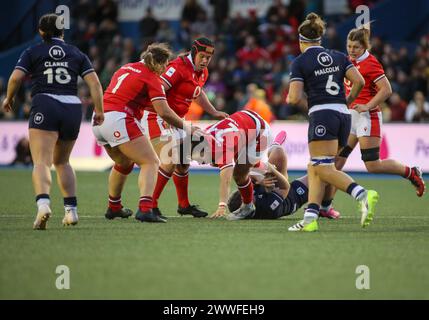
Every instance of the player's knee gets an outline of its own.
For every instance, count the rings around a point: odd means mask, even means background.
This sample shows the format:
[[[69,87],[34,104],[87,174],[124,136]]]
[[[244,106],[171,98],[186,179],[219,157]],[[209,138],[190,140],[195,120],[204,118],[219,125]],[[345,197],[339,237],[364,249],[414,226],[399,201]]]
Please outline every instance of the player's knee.
[[[188,173],[189,169],[189,165],[180,164],[175,167],[175,171],[179,174],[184,175]]]
[[[46,157],[43,157],[43,158],[36,159],[38,158],[33,158],[33,163],[34,165],[45,166],[51,167],[53,163],[53,160]]]
[[[158,157],[156,155],[152,160],[151,158],[151,162],[155,167],[156,165],[156,169],[157,171],[161,163]]]
[[[161,163],[159,167],[164,171],[164,172],[172,174],[175,171],[176,165],[171,163],[165,164],[167,163]]]
[[[366,161],[365,164],[366,167],[368,172],[371,173],[379,173],[383,171],[378,160],[374,160],[376,161]]]
[[[235,169],[233,173],[233,178],[236,183],[238,184],[242,184],[246,182],[247,180],[247,175],[240,170],[235,171]]]
[[[128,175],[133,170],[134,164],[133,162],[124,162],[122,163],[115,163],[114,168],[115,170],[124,175]]]

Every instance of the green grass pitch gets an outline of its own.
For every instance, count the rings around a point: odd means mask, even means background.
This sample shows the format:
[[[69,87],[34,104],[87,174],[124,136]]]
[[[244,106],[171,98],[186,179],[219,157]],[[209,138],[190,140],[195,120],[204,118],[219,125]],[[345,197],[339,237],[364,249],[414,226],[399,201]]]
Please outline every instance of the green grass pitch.
[[[35,209],[30,170],[0,170],[0,299],[282,299],[429,299],[429,194],[419,200],[409,182],[399,179],[379,179],[357,178],[364,186],[377,189],[381,197],[373,224],[366,229],[360,227],[354,201],[344,194],[338,194],[334,204],[344,217],[338,221],[321,220],[319,233],[288,233],[286,228],[302,217],[302,209],[293,216],[274,221],[230,221],[178,217],[176,213],[176,196],[171,181],[162,197],[160,207],[166,215],[171,216],[167,224],[142,224],[133,219],[108,221],[103,217],[106,206],[108,173],[78,173],[78,194],[80,221],[76,227],[62,228],[63,208],[55,178],[51,197],[54,215],[45,231],[31,230]],[[212,212],[217,204],[218,177],[214,174],[190,174],[190,199]],[[137,198],[137,176],[134,172],[129,178],[123,197],[123,203],[135,211]],[[67,265],[70,270],[70,290],[58,290],[55,285],[57,277],[55,270],[58,265]],[[356,267],[363,264],[369,267],[370,290],[356,290]]]

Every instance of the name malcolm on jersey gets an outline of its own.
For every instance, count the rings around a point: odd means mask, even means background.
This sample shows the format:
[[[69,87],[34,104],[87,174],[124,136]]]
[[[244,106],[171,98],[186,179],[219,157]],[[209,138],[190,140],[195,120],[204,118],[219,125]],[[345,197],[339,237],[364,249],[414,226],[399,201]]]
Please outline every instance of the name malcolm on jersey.
[[[326,74],[335,73],[333,72],[338,72],[340,70],[339,66],[334,66],[332,67],[328,67],[323,69],[319,69],[314,71],[315,75],[318,76]]]

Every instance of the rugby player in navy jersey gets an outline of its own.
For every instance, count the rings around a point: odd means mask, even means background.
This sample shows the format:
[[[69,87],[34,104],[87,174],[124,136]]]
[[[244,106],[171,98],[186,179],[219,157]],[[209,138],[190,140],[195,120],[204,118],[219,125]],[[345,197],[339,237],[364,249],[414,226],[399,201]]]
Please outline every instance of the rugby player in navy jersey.
[[[98,78],[87,56],[77,48],[64,42],[64,30],[57,27],[63,25],[62,17],[52,14],[46,14],[40,18],[38,29],[44,41],[26,49],[21,55],[8,83],[7,94],[2,106],[5,111],[11,111],[14,103],[14,98],[26,75],[31,76],[32,84],[31,94],[32,102],[29,124],[29,139],[31,152],[34,164],[32,176],[38,210],[33,229],[44,230],[51,215],[50,201],[51,175],[50,169],[53,163],[57,173],[57,180],[64,199],[65,215],[63,221],[63,225],[74,225],[78,223],[75,173],[69,162],[69,158],[78,135],[82,116],[81,102],[77,95],[77,84],[78,76],[82,77],[88,85],[95,109],[94,121],[96,125],[102,124],[104,120],[102,96],[102,89]]]
[[[289,94],[287,100],[289,104],[298,105],[308,105],[309,115],[308,142],[309,142],[310,162],[308,166],[309,190],[308,205],[305,211],[303,220],[290,227],[288,231],[318,231],[318,220],[320,205],[323,198],[326,184],[328,183],[349,194],[358,201],[362,227],[366,227],[372,221],[379,195],[373,190],[366,190],[345,173],[337,170],[334,164],[336,155],[341,147],[346,146],[351,127],[351,116],[347,106],[355,100],[365,83],[364,79],[347,57],[342,53],[326,49],[321,46],[321,38],[325,31],[325,23],[316,13],[310,13],[298,28],[301,54],[292,62]],[[343,82],[345,78],[353,84],[349,94],[346,98]]]
[[[306,203],[308,199],[308,179],[306,175],[294,180],[289,183],[287,169],[287,155],[283,145],[286,139],[286,131],[280,131],[269,148],[267,154],[268,158],[267,162],[260,161],[251,169],[249,174],[254,185],[253,198],[253,202],[255,210],[246,216],[240,216],[232,213],[240,207],[242,203],[240,192],[236,191],[229,196],[227,203],[220,203],[218,210],[210,217],[217,218],[225,216],[226,212],[226,205],[231,213],[225,217],[227,220],[256,219],[277,219],[294,213]],[[226,176],[231,176],[232,172],[228,173],[229,167],[221,170],[220,197],[222,200],[229,191],[229,178],[225,179]],[[337,219],[341,215],[336,210],[334,216],[331,211],[329,215],[324,216],[331,219]],[[222,180],[226,180],[224,185]]]

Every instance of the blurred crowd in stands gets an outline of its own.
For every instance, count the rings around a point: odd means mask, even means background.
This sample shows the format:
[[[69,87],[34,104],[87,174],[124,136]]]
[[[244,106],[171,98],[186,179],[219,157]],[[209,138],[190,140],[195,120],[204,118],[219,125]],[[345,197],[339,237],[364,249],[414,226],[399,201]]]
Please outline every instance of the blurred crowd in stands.
[[[278,0],[269,8],[263,18],[258,18],[256,11],[243,12],[229,19],[229,0],[211,0],[210,14],[195,0],[187,0],[184,4],[179,28],[174,29],[169,22],[158,19],[148,7],[139,25],[140,39],[138,43],[121,35],[117,19],[119,10],[113,0],[80,0],[72,11],[72,28],[66,36],[67,41],[76,45],[89,56],[100,78],[103,88],[106,88],[113,74],[119,66],[132,61],[138,61],[140,52],[151,42],[169,42],[177,54],[189,49],[193,38],[204,35],[215,40],[216,45],[215,54],[209,67],[210,77],[204,89],[213,103],[218,109],[231,113],[242,108],[253,109],[270,121],[277,119],[300,120],[307,118],[306,111],[298,107],[287,105],[285,101],[288,91],[289,68],[291,61],[300,53],[297,37],[297,27],[308,12],[315,11],[323,14],[323,8],[317,8],[317,1],[291,0],[288,7]],[[406,47],[395,48],[378,37],[372,37],[372,52],[382,62],[394,93],[382,107],[385,121],[429,122],[428,84],[429,68],[429,34],[422,38],[415,51],[410,53]],[[29,114],[30,106],[29,82],[20,92],[17,100],[18,110],[11,115],[0,114],[0,118],[27,119]],[[328,20],[328,25],[323,44],[328,48],[344,50],[345,46],[336,35],[335,24],[343,18],[335,16],[335,20]],[[83,104],[85,120],[89,120],[92,112],[92,103],[88,89],[82,82],[77,90]],[[200,107],[194,104],[188,116],[188,120],[209,119]],[[378,1],[372,0],[349,0],[350,12],[354,12],[355,7],[361,4],[372,5]],[[4,96],[6,84],[4,79],[0,79],[0,96]]]

